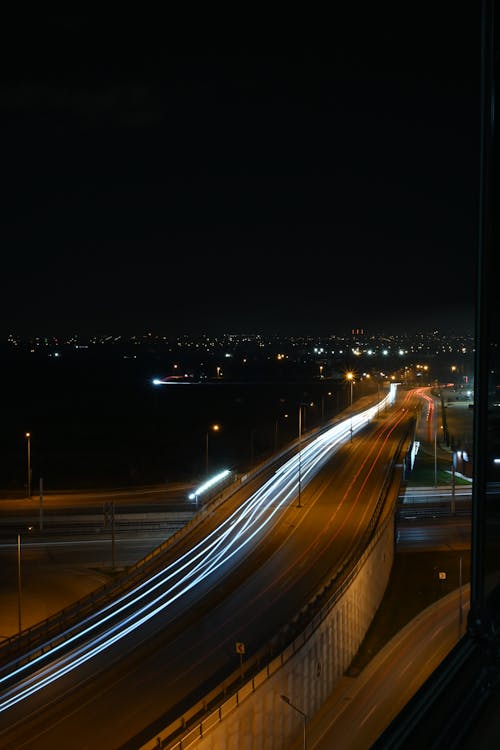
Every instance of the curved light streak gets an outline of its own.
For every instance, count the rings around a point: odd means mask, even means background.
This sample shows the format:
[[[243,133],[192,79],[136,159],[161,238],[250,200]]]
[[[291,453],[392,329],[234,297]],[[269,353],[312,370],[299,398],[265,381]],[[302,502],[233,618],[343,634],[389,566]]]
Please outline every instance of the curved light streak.
[[[148,579],[64,632],[64,640],[25,664],[13,669],[0,678],[0,685],[20,677],[18,684],[6,688],[0,702],[1,713],[68,673],[114,644],[166,609],[213,574],[223,565],[240,554],[267,528],[281,510],[297,496],[300,470],[300,480],[303,487],[308,482],[335,450],[376,416],[380,408],[395,401],[397,386],[392,383],[388,395],[378,404],[335,425],[313,439],[279,468],[273,475],[214,530],[174,561]],[[64,655],[59,652],[74,644],[73,649]],[[39,671],[30,676],[22,676],[36,667]],[[158,591],[154,598],[150,598],[153,591]],[[50,659],[51,663],[43,665]]]

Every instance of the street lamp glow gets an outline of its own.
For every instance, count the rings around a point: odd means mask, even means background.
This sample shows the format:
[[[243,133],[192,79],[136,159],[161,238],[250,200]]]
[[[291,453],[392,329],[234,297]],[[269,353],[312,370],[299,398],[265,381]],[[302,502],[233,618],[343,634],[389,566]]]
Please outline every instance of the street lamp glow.
[[[353,399],[353,389],[355,374],[353,371],[347,371],[345,375],[347,383],[348,381],[350,385],[350,404],[352,407]]]
[[[210,430],[217,432],[221,429],[219,424],[212,424],[206,432],[205,441],[205,470],[208,475],[209,461],[209,434]]]
[[[302,428],[302,404],[300,404],[298,414],[298,507],[301,508],[301,450]]]
[[[296,484],[297,455],[292,455],[258,491],[254,493],[217,528],[191,549],[154,575],[98,610],[86,620],[85,630],[76,624],[67,628],[62,635],[55,635],[45,643],[48,647],[0,676],[0,687],[14,679],[22,680],[0,699],[0,714],[97,656],[166,610],[222,567],[249,549],[278,514],[293,501]],[[343,420],[312,440],[303,452],[304,476],[310,482],[325,460],[345,443],[348,433],[347,420]],[[353,416],[357,431],[376,416],[376,405]],[[394,403],[398,385],[392,384],[382,405]],[[38,670],[36,680],[29,682],[21,677],[34,668]],[[153,589],[157,590],[151,602],[144,603],[145,592],[152,593]],[[66,657],[62,652],[70,648]]]
[[[22,589],[21,566],[21,548],[22,542],[21,535],[19,532],[17,535],[17,577],[18,599],[18,628],[19,634],[22,630]],[[27,531],[31,531],[33,527],[29,526]],[[26,433],[26,436],[29,437],[29,433]]]
[[[205,491],[224,479],[231,473],[229,469],[225,469],[201,485],[191,493],[188,498],[192,500],[195,499],[205,492]]]

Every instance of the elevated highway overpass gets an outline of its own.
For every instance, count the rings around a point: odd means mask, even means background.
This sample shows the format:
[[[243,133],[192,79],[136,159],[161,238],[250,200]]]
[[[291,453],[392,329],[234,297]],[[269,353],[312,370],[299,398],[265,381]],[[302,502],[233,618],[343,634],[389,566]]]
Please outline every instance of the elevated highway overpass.
[[[80,606],[78,617],[50,623],[5,645],[1,651],[0,747],[63,747],[71,735],[73,747],[147,747],[172,747],[218,703],[222,704],[284,653],[308,633],[337,593],[346,588],[378,531],[386,524],[391,549],[391,516],[412,427],[411,395],[381,414],[380,407],[354,414],[303,440],[300,453],[282,457],[281,467],[267,465],[219,502],[206,507],[190,525],[115,585]],[[358,594],[363,615],[356,614],[356,632],[350,643],[338,645],[346,662],[373,616],[392,565],[389,550],[381,562],[371,594]],[[268,723],[261,719],[246,732],[257,744]],[[283,738],[292,728],[285,718],[277,731]],[[337,669],[322,662],[319,669],[329,671],[333,680]],[[321,700],[321,694],[310,695],[311,702]]]

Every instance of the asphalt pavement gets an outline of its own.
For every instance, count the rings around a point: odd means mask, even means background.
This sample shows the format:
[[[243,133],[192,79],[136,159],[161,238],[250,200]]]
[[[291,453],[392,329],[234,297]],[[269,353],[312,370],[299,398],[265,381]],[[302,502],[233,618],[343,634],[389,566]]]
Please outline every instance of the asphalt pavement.
[[[367,668],[375,658],[381,659],[384,651],[403,628],[429,606],[438,606],[438,602],[457,589],[458,581],[458,560],[460,559],[460,582],[466,585],[469,579],[469,562],[468,541],[461,539],[436,549],[412,549],[403,545],[396,550],[395,560],[387,592],[355,660],[332,699],[310,724],[311,740],[315,731],[318,739],[310,747],[327,748],[319,742],[324,729],[327,715],[337,705],[342,691],[351,691],[355,684],[362,685],[368,673]],[[0,639],[17,634],[19,627],[27,628],[57,612],[109,581],[113,573],[108,565],[89,566],[56,564],[49,544],[40,550],[17,544],[15,539],[0,544]],[[446,585],[440,587],[436,573],[442,570],[452,571],[446,581]],[[7,508],[6,502],[22,506],[24,500],[17,498],[0,500],[0,508]],[[98,500],[102,503],[102,492]],[[350,700],[344,696],[341,700]]]

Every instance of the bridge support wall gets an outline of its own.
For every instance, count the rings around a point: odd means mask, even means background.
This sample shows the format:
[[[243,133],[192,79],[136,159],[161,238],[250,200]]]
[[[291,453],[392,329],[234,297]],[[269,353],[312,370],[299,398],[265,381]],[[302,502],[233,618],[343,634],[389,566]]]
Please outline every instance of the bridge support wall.
[[[288,696],[291,702],[309,716],[314,715],[322,706],[351,663],[371,623],[386,590],[394,558],[394,531],[395,517],[393,512],[386,516],[377,534],[365,551],[344,589],[327,612],[313,622],[310,628],[285,651],[251,680],[244,685],[220,707],[177,741],[163,744],[161,736],[143,748],[166,748],[206,750],[282,750],[301,738],[303,730],[303,720],[299,713],[280,699],[281,694]]]

